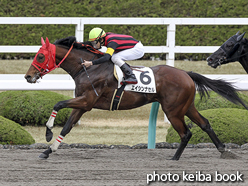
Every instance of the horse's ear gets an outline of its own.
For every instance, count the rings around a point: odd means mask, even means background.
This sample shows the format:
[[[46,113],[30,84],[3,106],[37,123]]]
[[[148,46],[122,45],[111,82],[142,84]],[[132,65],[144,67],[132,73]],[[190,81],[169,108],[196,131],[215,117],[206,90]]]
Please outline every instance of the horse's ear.
[[[240,34],[240,31],[239,31],[235,34],[238,35]]]
[[[237,37],[237,40],[238,42],[242,40],[246,32],[244,32],[244,33]]]
[[[49,45],[49,41],[47,37],[46,38],[46,46],[48,49]]]
[[[45,43],[43,37],[41,37],[41,44],[44,45]]]

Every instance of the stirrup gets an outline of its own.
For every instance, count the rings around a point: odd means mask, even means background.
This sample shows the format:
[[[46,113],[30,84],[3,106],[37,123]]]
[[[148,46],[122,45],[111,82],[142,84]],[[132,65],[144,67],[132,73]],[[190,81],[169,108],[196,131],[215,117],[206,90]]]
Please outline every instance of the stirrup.
[[[126,84],[137,84],[138,83],[137,79],[133,79],[131,80],[128,79],[124,80],[120,83],[121,85]]]

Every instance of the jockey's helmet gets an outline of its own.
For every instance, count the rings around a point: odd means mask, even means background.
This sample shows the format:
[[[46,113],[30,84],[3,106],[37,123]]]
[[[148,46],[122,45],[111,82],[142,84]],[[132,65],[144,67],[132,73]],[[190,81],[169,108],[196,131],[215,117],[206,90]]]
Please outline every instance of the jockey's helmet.
[[[106,34],[104,30],[100,28],[96,27],[97,28],[94,28],[90,31],[89,36],[89,41],[93,41],[98,40],[103,37],[107,35]]]

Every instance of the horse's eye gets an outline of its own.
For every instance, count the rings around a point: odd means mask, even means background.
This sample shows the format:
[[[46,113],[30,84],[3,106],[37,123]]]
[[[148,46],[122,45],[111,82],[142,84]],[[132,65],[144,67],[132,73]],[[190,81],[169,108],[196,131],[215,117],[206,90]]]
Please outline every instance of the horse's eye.
[[[45,57],[44,54],[41,53],[37,55],[36,59],[39,63],[43,63],[45,61]]]
[[[227,48],[225,49],[231,49],[233,46],[233,42],[228,42],[230,43],[227,43],[225,47]]]

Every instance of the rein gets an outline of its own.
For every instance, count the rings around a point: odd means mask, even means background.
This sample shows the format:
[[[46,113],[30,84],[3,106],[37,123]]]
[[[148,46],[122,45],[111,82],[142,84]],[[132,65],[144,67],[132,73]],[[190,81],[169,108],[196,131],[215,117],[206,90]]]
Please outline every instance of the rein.
[[[60,67],[60,66],[62,63],[68,56],[72,49],[75,42],[73,42],[70,48],[64,57],[57,66],[56,64],[55,66],[56,68]]]
[[[82,46],[83,47],[89,51],[90,52],[95,54],[91,60],[89,61],[93,61],[94,59],[97,55],[104,55],[104,53],[100,52],[101,51],[97,50],[93,47],[91,45],[80,43]],[[77,72],[74,76],[73,79],[74,79],[80,74],[85,71],[83,67],[82,69]]]
[[[82,45],[79,47],[82,47],[89,51],[89,52],[93,53],[97,55],[103,55],[105,54],[100,51],[96,49],[92,46],[88,44],[81,43],[78,45]]]
[[[86,70],[83,68],[77,72],[74,76],[73,79],[74,79],[80,74],[84,71]],[[96,53],[90,61],[94,60],[94,58],[95,58],[97,54]],[[80,59],[81,59],[81,58],[80,57]],[[80,64],[81,64],[81,63],[80,62]]]

